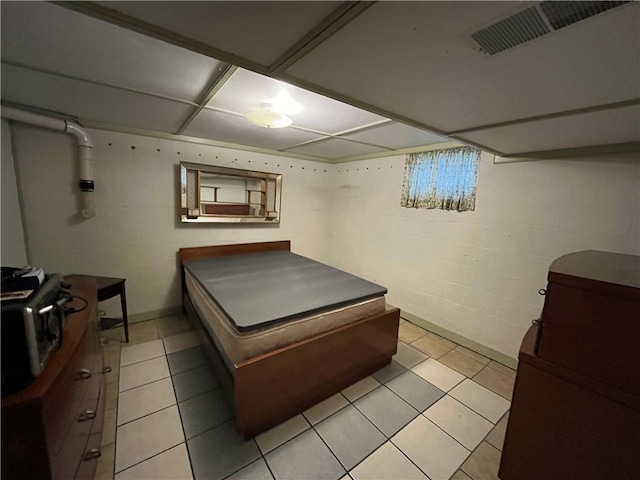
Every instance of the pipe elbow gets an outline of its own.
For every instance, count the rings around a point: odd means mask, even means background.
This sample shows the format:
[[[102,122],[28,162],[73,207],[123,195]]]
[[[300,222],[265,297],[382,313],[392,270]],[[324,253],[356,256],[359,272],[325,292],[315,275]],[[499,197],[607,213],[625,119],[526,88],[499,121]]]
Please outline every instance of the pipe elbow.
[[[3,106],[0,112],[1,116],[8,119],[31,124],[59,131],[63,131],[76,137],[79,155],[79,162],[80,178],[79,185],[82,197],[82,204],[80,213],[83,218],[91,218],[95,216],[95,210],[92,196],[94,189],[93,167],[92,154],[93,143],[89,135],[84,128],[72,121],[49,117],[25,111]]]
[[[79,147],[84,147],[93,148],[93,144],[91,139],[88,133],[81,126],[74,122],[69,120],[65,120],[65,132],[66,132],[75,136]]]

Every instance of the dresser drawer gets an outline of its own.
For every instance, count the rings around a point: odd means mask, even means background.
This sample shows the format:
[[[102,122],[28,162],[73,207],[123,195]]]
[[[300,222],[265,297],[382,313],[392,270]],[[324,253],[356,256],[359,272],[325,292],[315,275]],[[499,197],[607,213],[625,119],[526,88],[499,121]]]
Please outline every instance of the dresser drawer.
[[[74,412],[70,427],[58,452],[50,457],[54,479],[69,479],[73,477],[81,460],[89,436],[98,414],[97,408],[103,376],[102,371],[103,363],[101,350],[96,350],[95,338],[93,332],[89,329],[80,361],[82,367],[75,372],[73,378],[75,393],[82,394],[79,404],[73,403],[73,411],[70,405],[66,407]],[[78,384],[81,387],[75,388]]]
[[[636,396],[640,397],[640,300],[556,283],[549,283],[542,315],[542,326],[536,351],[539,357]]]
[[[93,480],[98,460],[101,455],[101,444],[103,432],[105,407],[106,403],[106,379],[104,376],[100,384],[99,397],[96,409],[96,414],[86,446],[76,474],[75,479],[80,480]]]
[[[53,458],[58,454],[75,420],[89,386],[89,380],[82,378],[82,371],[92,366],[88,362],[88,351],[90,344],[85,333],[81,344],[61,373],[58,380],[44,400],[43,409],[43,415],[49,454]]]
[[[640,457],[637,452],[640,441],[640,412],[602,396],[581,385],[573,383],[527,363],[527,359],[520,358],[501,460],[499,476],[502,480],[568,480],[572,479],[589,480],[637,480],[640,469]]]

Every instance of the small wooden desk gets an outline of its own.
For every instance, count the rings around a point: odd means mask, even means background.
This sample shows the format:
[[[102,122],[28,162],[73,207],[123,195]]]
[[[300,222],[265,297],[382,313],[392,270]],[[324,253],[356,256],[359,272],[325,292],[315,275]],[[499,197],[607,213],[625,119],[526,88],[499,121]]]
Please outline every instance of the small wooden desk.
[[[129,343],[128,318],[127,313],[125,285],[126,279],[86,275],[74,275],[66,275],[65,278],[71,279],[74,278],[83,279],[96,282],[97,290],[98,302],[103,301],[118,295],[120,296],[121,304],[122,316],[126,342]]]

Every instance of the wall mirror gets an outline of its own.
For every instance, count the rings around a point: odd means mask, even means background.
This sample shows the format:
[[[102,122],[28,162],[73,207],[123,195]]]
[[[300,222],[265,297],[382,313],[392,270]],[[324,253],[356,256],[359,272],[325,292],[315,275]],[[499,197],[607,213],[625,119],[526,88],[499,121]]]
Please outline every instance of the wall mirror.
[[[181,222],[254,223],[280,223],[280,210],[282,175],[270,173],[190,163],[180,162],[181,193]]]

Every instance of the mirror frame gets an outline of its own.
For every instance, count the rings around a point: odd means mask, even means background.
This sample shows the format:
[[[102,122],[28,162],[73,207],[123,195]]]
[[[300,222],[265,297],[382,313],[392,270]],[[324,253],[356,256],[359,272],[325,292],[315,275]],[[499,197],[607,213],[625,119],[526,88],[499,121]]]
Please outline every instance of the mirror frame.
[[[282,174],[245,170],[186,162],[180,162],[180,208],[181,222],[190,223],[250,223],[279,224],[281,212],[281,200]],[[200,179],[202,173],[210,173],[218,175],[240,178],[261,180],[266,182],[266,190],[264,194],[269,198],[268,188],[272,181],[275,189],[274,196],[274,210],[265,209],[264,215],[240,215],[218,214],[206,214],[201,211],[200,193],[201,189]],[[197,209],[189,208],[188,176],[190,172],[196,172],[196,197]]]

